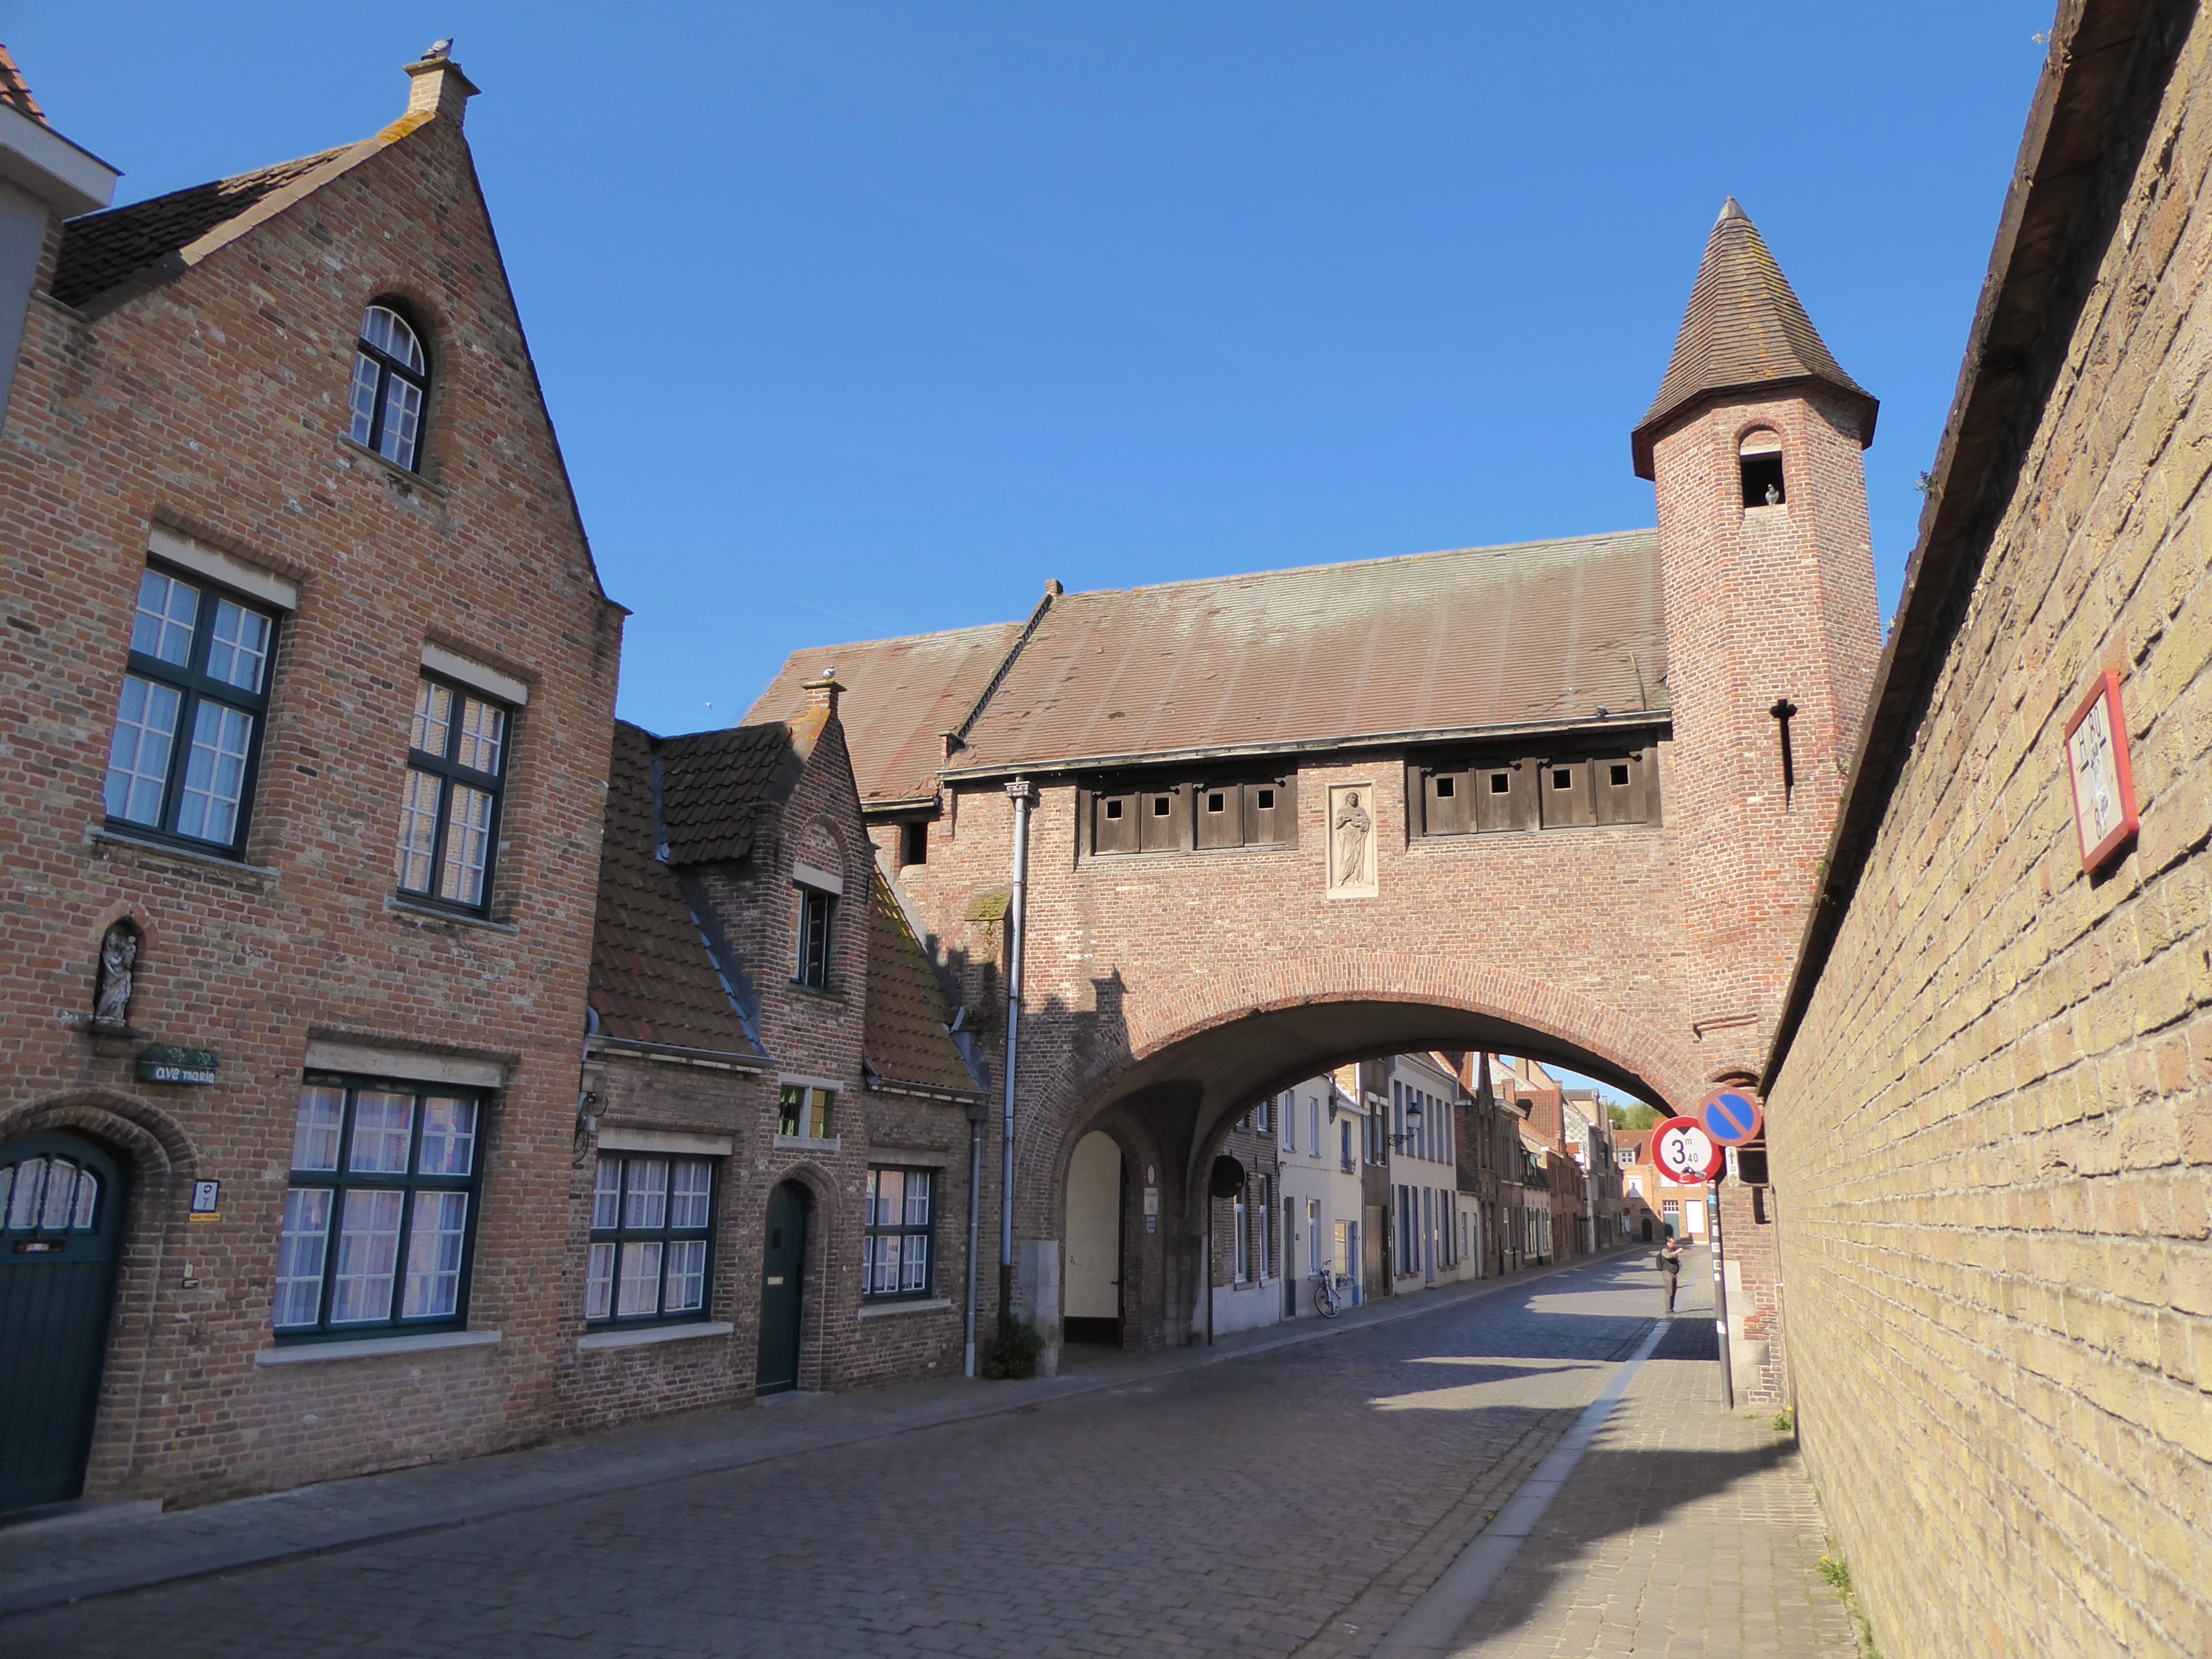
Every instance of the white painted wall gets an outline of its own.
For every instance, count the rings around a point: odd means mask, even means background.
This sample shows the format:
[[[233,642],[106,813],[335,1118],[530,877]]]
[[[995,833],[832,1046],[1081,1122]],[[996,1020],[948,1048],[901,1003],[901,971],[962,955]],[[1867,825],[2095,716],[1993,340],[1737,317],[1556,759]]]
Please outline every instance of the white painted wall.
[[[1109,1135],[1094,1131],[1079,1140],[1071,1160],[1067,1191],[1064,1317],[1113,1319],[1119,1316],[1121,1149]]]

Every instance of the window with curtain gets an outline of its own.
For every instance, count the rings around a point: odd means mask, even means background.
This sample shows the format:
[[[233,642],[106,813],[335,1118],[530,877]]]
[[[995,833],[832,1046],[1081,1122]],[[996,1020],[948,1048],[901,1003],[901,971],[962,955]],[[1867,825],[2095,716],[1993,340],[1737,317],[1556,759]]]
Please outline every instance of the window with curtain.
[[[933,1283],[933,1204],[937,1171],[929,1169],[878,1166],[868,1170],[864,1206],[863,1295],[869,1301],[928,1297]]]
[[[423,410],[429,380],[427,358],[416,331],[390,303],[371,304],[362,317],[349,401],[352,440],[405,470],[416,471],[421,453]]]
[[[453,1328],[465,1323],[486,1102],[478,1093],[406,1083],[310,1075],[300,1095],[272,1303],[272,1323],[281,1336],[359,1335],[396,1328]]]
[[[426,673],[419,678],[411,722],[396,853],[397,884],[403,894],[477,912],[489,908],[512,714],[504,705]]]
[[[243,845],[267,703],[267,689],[276,630],[276,617],[200,580],[153,566],[142,573],[127,663],[115,717],[105,782],[105,811],[110,823],[235,854]]]
[[[605,1152],[597,1161],[586,1291],[586,1322],[612,1324],[705,1319],[709,1291],[714,1165],[708,1159]]]

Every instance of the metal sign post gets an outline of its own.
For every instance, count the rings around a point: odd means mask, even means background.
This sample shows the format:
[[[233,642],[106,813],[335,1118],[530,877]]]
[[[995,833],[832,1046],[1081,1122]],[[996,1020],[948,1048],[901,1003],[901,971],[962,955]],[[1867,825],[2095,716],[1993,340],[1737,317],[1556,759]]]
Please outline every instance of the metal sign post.
[[[1732,1411],[1735,1406],[1727,1303],[1723,1269],[1724,1257],[1721,1212],[1721,1180],[1717,1175],[1709,1184],[1709,1219],[1711,1243],[1716,1309],[1717,1341],[1720,1362],[1722,1399],[1724,1409]]]

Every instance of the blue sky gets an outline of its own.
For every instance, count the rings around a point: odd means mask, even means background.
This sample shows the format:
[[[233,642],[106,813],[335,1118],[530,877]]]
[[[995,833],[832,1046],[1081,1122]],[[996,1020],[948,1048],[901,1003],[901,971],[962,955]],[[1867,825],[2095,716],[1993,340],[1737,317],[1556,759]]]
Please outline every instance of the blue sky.
[[[125,201],[364,137],[399,112],[403,62],[442,34],[483,89],[468,129],[607,589],[630,607],[622,711],[662,732],[729,723],[793,648],[1024,615],[1048,576],[1085,589],[1650,524],[1650,489],[1630,472],[1627,435],[1657,386],[1711,219],[1732,191],[1756,220],[1841,363],[1883,401],[1869,475],[1884,610],[1894,599],[2037,73],[2049,2],[1765,4],[972,4],[299,6],[40,1],[10,9],[6,36],[58,125],[124,170]]]

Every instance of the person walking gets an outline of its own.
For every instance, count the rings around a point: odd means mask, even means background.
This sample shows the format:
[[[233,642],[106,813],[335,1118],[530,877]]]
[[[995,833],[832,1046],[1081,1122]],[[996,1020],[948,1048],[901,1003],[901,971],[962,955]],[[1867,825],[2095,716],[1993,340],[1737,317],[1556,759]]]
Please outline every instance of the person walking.
[[[1657,1254],[1656,1264],[1662,1273],[1665,1284],[1666,1313],[1670,1316],[1674,1313],[1679,1285],[1683,1249],[1681,1243],[1670,1230],[1663,1245]]]

